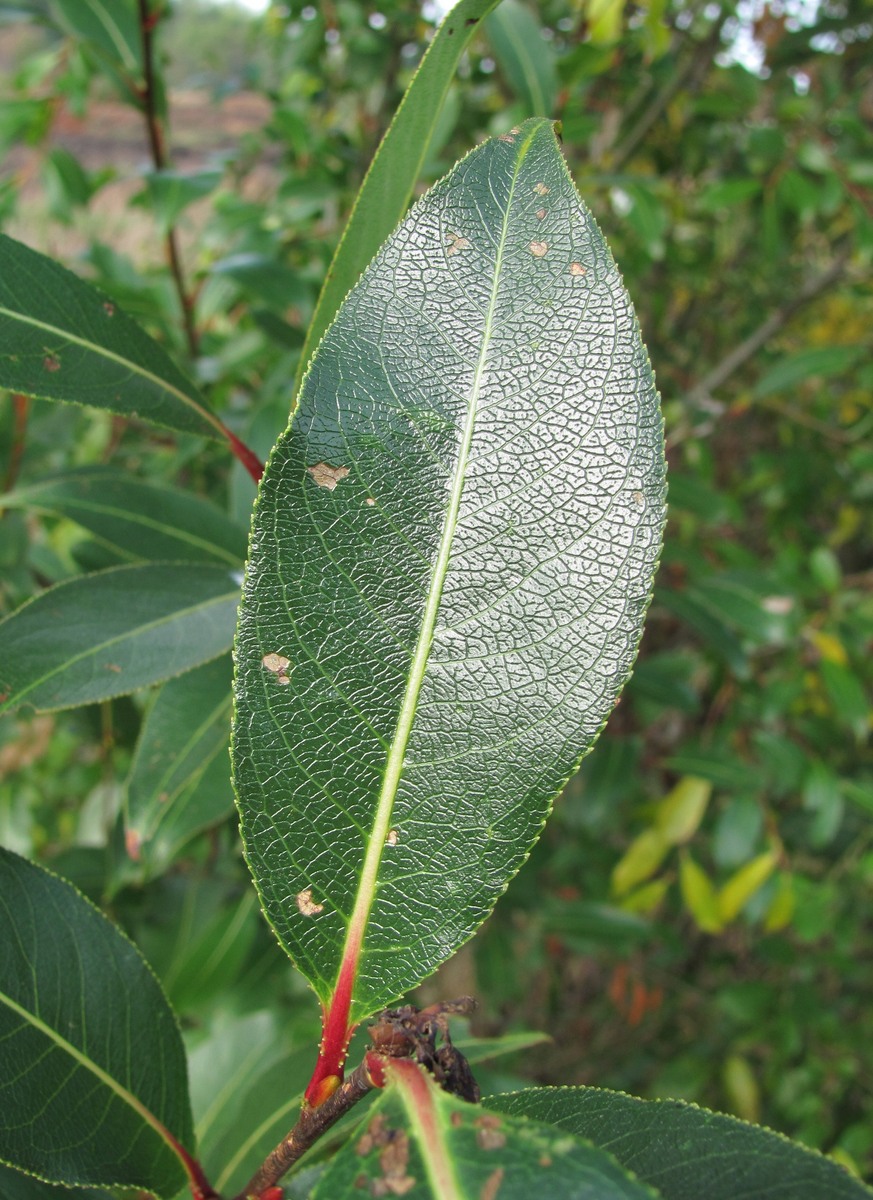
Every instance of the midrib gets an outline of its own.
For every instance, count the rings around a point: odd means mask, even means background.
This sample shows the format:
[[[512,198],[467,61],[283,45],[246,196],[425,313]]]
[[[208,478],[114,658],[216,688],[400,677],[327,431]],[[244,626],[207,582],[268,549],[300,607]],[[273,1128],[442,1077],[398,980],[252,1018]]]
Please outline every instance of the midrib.
[[[420,630],[389,754],[354,906],[349,922],[338,975],[353,961],[357,977],[357,963],[374,897],[381,859],[390,829],[394,802],[402,774],[405,754],[423,684],[458,517],[477,414],[479,394],[491,337],[511,209],[519,172],[537,127],[520,147],[511,182],[495,260],[494,278],[483,330],[482,343],[470,393],[470,400],[449,501]]]

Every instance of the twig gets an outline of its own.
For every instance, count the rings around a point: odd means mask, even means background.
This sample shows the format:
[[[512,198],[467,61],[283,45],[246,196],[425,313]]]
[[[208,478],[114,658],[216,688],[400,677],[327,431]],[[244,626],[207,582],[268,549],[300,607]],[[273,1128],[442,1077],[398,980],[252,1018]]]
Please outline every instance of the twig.
[[[3,485],[3,491],[9,491],[13,488],[18,477],[25,446],[26,433],[30,402],[28,397],[18,393],[12,393],[11,397],[13,408],[13,426],[9,459]]]
[[[154,11],[149,11],[149,0],[138,0],[143,64],[143,81],[142,100],[152,161],[156,170],[161,171],[169,165],[164,134],[158,114],[157,94],[154,64],[154,30],[162,15],[161,0],[157,0],[157,6]],[[185,335],[191,357],[196,357],[199,347],[199,337],[194,318],[194,300],[186,285],[176,231],[171,224],[165,235],[165,253],[180,304]]]
[[[799,309],[825,291],[844,275],[851,253],[850,248],[845,248],[827,269],[809,279],[792,299],[772,312],[759,328],[731,351],[696,384],[685,396],[685,403],[692,408],[705,408],[710,401],[712,392],[724,384],[726,380],[758,352],[769,339],[789,321]]]
[[[371,1078],[366,1058],[323,1103],[316,1108],[305,1104],[295,1126],[270,1154],[235,1200],[246,1200],[250,1197],[259,1197],[268,1188],[274,1185],[289,1168],[332,1126],[369,1092],[375,1085]]]

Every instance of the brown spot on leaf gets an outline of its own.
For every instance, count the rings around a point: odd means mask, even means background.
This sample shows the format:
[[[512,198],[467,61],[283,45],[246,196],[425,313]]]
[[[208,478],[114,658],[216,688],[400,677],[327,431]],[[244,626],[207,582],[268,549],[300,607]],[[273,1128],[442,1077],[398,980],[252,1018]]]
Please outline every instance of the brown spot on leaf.
[[[118,674],[122,673],[122,668],[119,664],[113,663],[104,663],[104,669]]]
[[[263,656],[262,663],[265,669],[270,672],[277,674],[284,674],[290,665],[289,659],[275,652],[271,652]]]
[[[549,1155],[544,1153],[540,1156],[538,1160],[538,1164],[542,1167],[548,1167],[552,1165],[552,1159]]]
[[[465,249],[470,248],[471,244],[467,238],[455,233],[450,233],[448,236],[449,239],[446,252],[447,256],[451,256]]]
[[[55,355],[47,355],[43,361],[43,366],[46,371],[55,372],[59,370],[61,366],[60,360]]]
[[[569,267],[569,274],[576,276],[582,276],[586,274],[586,268],[579,262],[573,261]]]
[[[390,829],[386,837],[386,844],[393,847],[397,845],[399,839],[399,835],[397,829]]]
[[[386,1145],[391,1132],[387,1128],[387,1123],[384,1115],[377,1115],[372,1120],[367,1130],[357,1143],[356,1150],[359,1155],[364,1156],[368,1154],[374,1149]]]
[[[283,673],[279,673],[276,678],[276,682],[280,685],[284,686],[290,684],[291,681],[288,675]]]
[[[320,462],[307,468],[313,479],[318,486],[333,491],[339,482],[349,474],[349,468],[342,466],[334,467],[324,462]]]
[[[503,142],[511,144],[514,144],[514,137],[507,133],[499,135],[498,141],[499,140]]]
[[[544,208],[540,208],[536,211],[536,215],[539,220],[543,220],[547,214],[547,210]]]
[[[477,1131],[477,1142],[482,1150],[501,1149],[506,1143],[506,1136],[503,1131],[501,1118],[493,1115],[483,1115],[474,1121]]]
[[[116,310],[115,305],[109,301],[103,301],[103,307],[107,315],[111,317],[115,314]]]
[[[633,501],[636,507],[641,510],[645,507],[645,499],[644,494],[640,491],[634,491],[632,495]]]
[[[142,840],[140,834],[134,829],[129,828],[125,830],[125,845],[126,851],[131,860],[135,862],[139,861],[141,857],[141,852]]]
[[[540,258],[546,254],[549,248],[547,242],[535,240],[529,244],[529,249],[534,256]]]
[[[480,1200],[496,1200],[498,1193],[504,1174],[504,1167],[497,1167],[484,1183],[480,1192]]]
[[[460,1112],[452,1111],[450,1118],[450,1122],[453,1127],[458,1128],[462,1126],[464,1122],[463,1116]]]
[[[297,906],[300,913],[305,916],[312,916],[323,911],[323,905],[315,902],[312,898],[312,888],[307,888],[297,894],[296,899]]]
[[[367,497],[365,503],[369,506],[375,506],[376,502],[373,497]]]
[[[539,182],[533,186],[533,191],[539,195],[544,196],[548,194],[550,190],[543,182]]]

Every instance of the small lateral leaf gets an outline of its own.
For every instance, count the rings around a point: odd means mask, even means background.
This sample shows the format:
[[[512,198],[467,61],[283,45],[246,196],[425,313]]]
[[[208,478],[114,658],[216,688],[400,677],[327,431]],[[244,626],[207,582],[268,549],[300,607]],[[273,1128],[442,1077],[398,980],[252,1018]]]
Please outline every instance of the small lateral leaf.
[[[69,519],[127,560],[220,562],[229,566],[241,566],[246,556],[246,532],[210,501],[178,489],[134,479],[130,475],[107,468],[89,467],[51,477],[4,494],[3,507],[26,509]]]
[[[680,862],[680,886],[684,903],[699,928],[705,932],[718,933],[724,928],[725,921],[722,916],[718,897],[711,881],[704,871],[687,852],[683,852]]]
[[[157,981],[138,951],[97,909],[64,880],[0,848],[0,1029],[4,1066],[0,1081],[0,1159],[45,1181],[70,1185],[138,1187],[171,1197],[186,1180],[184,1147],[193,1141],[184,1051],[177,1023]]]
[[[717,899],[718,910],[723,923],[728,923],[736,918],[748,902],[770,877],[778,864],[778,854],[768,850],[737,870],[719,891]]]
[[[179,674],[212,659],[230,648],[239,593],[238,576],[224,568],[207,564],[176,563],[118,567],[67,581],[41,594],[0,622],[0,711],[26,703],[41,711],[53,711],[123,695]]]
[[[549,122],[537,119],[475,149],[421,201],[384,247],[349,298],[315,356],[290,427],[274,450],[257,503],[238,638],[233,766],[248,861],[276,934],[327,1005],[336,991],[354,1024],[423,979],[475,931],[530,851],[557,794],[592,744],[612,709],[635,656],[658,554],[664,512],[662,431],[654,383],[627,295],[605,243],[572,184]]]
[[[218,438],[228,436],[220,420],[209,411],[193,383],[187,379],[157,343],[119,309],[115,302],[55,262],[0,233],[0,387],[29,396],[93,406],[183,432]]]
[[[656,812],[657,826],[670,845],[679,845],[690,840],[698,828],[706,810],[712,791],[712,784],[707,780],[692,776],[686,776],[680,780],[660,802]]]
[[[677,1100],[647,1101],[599,1088],[538,1088],[487,1098],[486,1108],[545,1122],[594,1143],[612,1154],[641,1180],[657,1188],[664,1200],[806,1200],[873,1200],[873,1191],[833,1161],[775,1132]]]
[[[313,1200],[355,1200],[362,1196],[404,1196],[409,1200],[529,1200],[532,1192],[562,1200],[657,1200],[658,1193],[623,1170],[611,1155],[571,1135],[534,1120],[520,1120],[490,1112],[441,1091],[416,1063],[402,1060],[391,1065],[389,1087],[342,1151],[337,1155],[315,1189]]]
[[[139,738],[128,781],[125,809],[125,841],[130,858],[144,863],[150,873],[170,864],[180,848],[195,834],[224,818],[233,810],[233,795],[228,772],[228,745],[230,728],[232,665],[227,654],[164,684],[147,714]]]
[[[660,828],[652,827],[641,832],[633,841],[625,853],[613,869],[611,879],[613,892],[617,896],[623,896],[635,887],[651,877],[660,866],[670,849],[670,844]]]
[[[459,0],[442,21],[416,71],[368,169],[327,274],[300,356],[298,380],[343,300],[377,250],[404,215],[423,164],[457,65],[482,19],[497,6],[500,0]]]

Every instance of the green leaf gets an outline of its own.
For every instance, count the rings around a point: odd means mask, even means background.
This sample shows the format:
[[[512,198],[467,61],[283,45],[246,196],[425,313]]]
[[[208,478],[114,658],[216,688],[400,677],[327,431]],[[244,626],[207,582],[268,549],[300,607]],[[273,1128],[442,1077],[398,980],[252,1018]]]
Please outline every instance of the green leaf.
[[[529,852],[556,795],[595,740],[631,667],[644,618],[664,515],[662,437],[653,379],[626,294],[604,241],[572,185],[548,122],[535,121],[474,151],[427,195],[387,244],[344,306],[306,376],[295,418],[274,452],[259,496],[237,644],[235,776],[248,862],[277,936],[326,1003],[338,981],[353,986],[352,1021],[373,1013],[428,974],[478,927]]]
[[[796,388],[798,384],[815,377],[829,378],[840,375],[854,367],[865,355],[864,347],[855,345],[812,347],[786,356],[769,369],[758,382],[752,393],[754,399],[760,399],[780,391]]]
[[[228,748],[230,725],[232,668],[229,657],[224,656],[164,684],[144,721],[128,780],[125,813],[126,846],[131,857],[146,864],[151,871],[168,866],[184,843],[197,833],[225,817],[233,808],[233,795],[229,777]]]
[[[543,37],[540,24],[526,5],[519,0],[504,0],[484,22],[494,55],[514,94],[521,102],[526,116],[549,117],[553,115],[557,86],[557,76],[553,51]]]
[[[214,1187],[224,1195],[233,1195],[242,1188],[266,1156],[295,1123],[299,1111],[301,1095],[311,1069],[311,1045],[289,1047],[287,1030],[273,1013],[261,1012],[234,1019],[222,1018],[216,1021],[210,1036],[190,1053],[191,1092],[200,1158]]]
[[[55,262],[0,233],[0,387],[26,395],[98,407],[180,431],[214,438],[227,436],[220,420],[206,409],[197,390],[156,343],[109,298]]]
[[[351,1200],[361,1195],[403,1195],[409,1200],[530,1200],[532,1192],[562,1200],[657,1200],[658,1193],[623,1171],[612,1155],[544,1123],[497,1115],[441,1091],[416,1063],[402,1060],[389,1067],[391,1083],[370,1113],[365,1128],[354,1135],[330,1165],[315,1190],[312,1200]]]
[[[48,1184],[34,1177],[0,1164],[0,1195],[5,1200],[107,1200],[107,1192],[90,1188],[65,1188],[60,1191],[56,1185]]]
[[[322,287],[301,354],[297,380],[297,387],[311,356],[347,294],[379,247],[404,215],[425,158],[457,65],[482,19],[497,6],[500,0],[460,0],[445,17],[424,55],[383,138],[360,189]]]
[[[137,76],[141,73],[142,51],[138,12],[135,0],[81,0],[52,0],[52,6],[57,14],[61,26],[81,40],[89,42],[100,51],[101,57],[132,75]]]
[[[0,849],[0,907],[4,934],[0,947],[0,1038],[5,1066],[0,1082],[0,1159],[47,1181],[75,1185],[124,1185],[171,1196],[185,1180],[181,1145],[191,1146],[193,1137],[183,1044],[175,1020],[157,981],[137,950],[102,914],[67,883],[10,852]]]
[[[101,467],[89,467],[48,478],[4,494],[3,507],[29,509],[69,519],[90,532],[100,542],[128,560],[175,560],[217,562],[232,566],[242,566],[246,551],[246,533],[215,505],[190,493],[161,485],[139,481],[128,474]]]
[[[486,1099],[488,1109],[545,1122],[590,1141],[615,1155],[619,1162],[642,1180],[656,1187],[666,1200],[777,1200],[871,1200],[873,1192],[840,1166],[810,1149],[771,1131],[679,1101],[645,1101],[621,1093],[592,1088],[539,1088]]]
[[[176,223],[187,207],[208,195],[218,186],[222,178],[221,170],[209,169],[193,172],[166,169],[149,172],[145,178],[145,195],[148,207],[162,233],[166,234]]]
[[[214,565],[177,563],[117,567],[68,581],[47,590],[0,622],[0,712],[26,702],[38,710],[54,710],[86,704],[131,692],[179,674],[219,656],[230,647],[239,593],[237,574]]]

